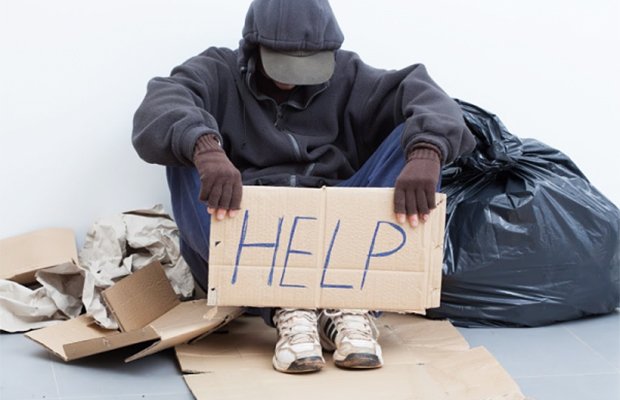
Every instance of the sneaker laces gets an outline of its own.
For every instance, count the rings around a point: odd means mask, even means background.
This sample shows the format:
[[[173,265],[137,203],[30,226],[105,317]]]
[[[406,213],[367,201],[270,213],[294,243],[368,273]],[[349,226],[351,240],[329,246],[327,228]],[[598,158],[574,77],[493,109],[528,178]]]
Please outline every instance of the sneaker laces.
[[[317,342],[317,317],[316,312],[305,310],[297,310],[281,309],[276,312],[276,326],[281,337],[287,337],[290,344],[313,342]]]
[[[378,331],[367,310],[323,310],[323,313],[334,321],[337,331],[342,333],[343,336],[353,340],[373,341],[377,339]]]

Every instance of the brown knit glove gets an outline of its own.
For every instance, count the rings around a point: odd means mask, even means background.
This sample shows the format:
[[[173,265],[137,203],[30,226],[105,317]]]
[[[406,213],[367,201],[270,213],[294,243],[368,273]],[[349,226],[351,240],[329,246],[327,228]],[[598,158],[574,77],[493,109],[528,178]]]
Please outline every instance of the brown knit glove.
[[[241,175],[239,171],[230,161],[221,147],[217,136],[211,134],[207,134],[200,137],[197,141],[194,150],[193,160],[199,174],[201,182],[200,200],[207,202],[208,208],[218,210],[217,215],[218,219],[222,219],[225,214],[224,210],[239,210],[242,194],[242,186]]]
[[[426,220],[431,209],[435,208],[435,192],[437,188],[441,166],[440,150],[433,145],[425,143],[421,143],[414,146],[407,155],[407,161],[396,181],[394,197],[394,210],[400,223],[404,223],[405,213],[409,221],[412,226],[416,226],[418,221],[418,214],[424,220]]]

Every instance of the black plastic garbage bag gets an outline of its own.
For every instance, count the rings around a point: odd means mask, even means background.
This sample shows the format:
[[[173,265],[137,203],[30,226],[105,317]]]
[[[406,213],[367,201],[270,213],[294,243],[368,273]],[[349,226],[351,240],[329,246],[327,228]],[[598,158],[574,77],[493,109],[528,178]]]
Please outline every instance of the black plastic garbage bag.
[[[592,315],[613,312],[620,302],[620,210],[593,187],[578,168],[566,155],[535,140],[518,138],[509,133],[497,117],[471,104],[460,102],[466,121],[479,142],[474,152],[445,167],[442,178],[442,191],[448,195],[441,307],[427,311],[430,318],[447,318],[459,326],[537,326]]]

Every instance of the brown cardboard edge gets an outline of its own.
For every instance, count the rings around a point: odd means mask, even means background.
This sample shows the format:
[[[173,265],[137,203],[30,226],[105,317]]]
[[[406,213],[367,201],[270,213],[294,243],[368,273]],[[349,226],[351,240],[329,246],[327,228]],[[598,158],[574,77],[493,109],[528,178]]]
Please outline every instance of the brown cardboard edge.
[[[25,333],[26,337],[38,343],[57,356],[67,362],[139,343],[157,339],[157,333],[149,327],[131,332],[121,332],[117,330],[107,330],[98,326],[92,317],[85,314],[74,319],[61,322],[45,328]]]
[[[146,326],[175,307],[180,303],[159,261],[154,262],[136,271],[102,292],[102,297],[108,309],[118,323],[122,331],[129,332]]]
[[[218,329],[241,314],[242,309],[237,307],[208,307],[206,300],[180,302],[170,284],[160,263],[155,262],[122,279],[104,292],[104,299],[124,330],[107,330],[98,326],[91,316],[85,315],[28,333],[27,337],[40,344],[65,361],[69,361],[148,341],[158,340],[150,346],[124,361],[129,362],[188,341]],[[137,307],[132,298],[139,302]],[[148,314],[143,315],[146,309]]]
[[[239,307],[223,307],[206,309],[207,305],[206,301],[202,300],[181,303],[176,307],[151,324],[150,326],[158,335],[161,339],[145,349],[127,358],[124,362],[130,362],[178,345],[202,338],[224,326],[242,314],[243,309]]]
[[[0,239],[0,252],[4,257],[9,251],[16,259],[21,259],[19,268],[0,262],[0,279],[10,280],[22,284],[27,284],[35,282],[35,273],[39,270],[69,262],[77,263],[78,258],[75,234],[72,229],[55,227],[37,230],[11,237]],[[36,256],[39,259],[30,266],[23,266],[33,260],[25,261],[32,257],[31,249],[35,248],[40,249]],[[53,254],[42,254],[40,248],[45,253],[45,249],[49,249],[49,242],[55,242]],[[58,248],[62,250],[57,254]],[[19,254],[23,252],[23,256]]]
[[[212,333],[241,315],[243,309],[237,307],[207,308],[205,300],[198,300],[181,303],[148,326],[128,332],[122,332],[118,330],[107,330],[98,326],[93,318],[85,314],[75,319],[64,321],[49,327],[29,332],[25,336],[41,345],[61,359],[67,362],[145,342],[156,341],[141,351],[127,358],[124,362],[130,362],[189,341]],[[166,320],[176,320],[177,324],[167,324]],[[187,311],[193,308],[193,312]]]
[[[229,313],[225,322],[221,324],[213,329],[203,333],[200,335],[193,338],[186,343],[190,344],[196,342],[217,331],[221,328],[227,325],[235,319],[241,316],[245,311],[245,307],[212,307],[211,315],[207,314],[204,318],[210,318],[222,309],[230,309]]]
[[[149,327],[146,327],[141,329],[129,332],[122,332],[116,331],[108,336],[100,338],[65,344],[63,347],[69,361],[110,351],[137,344],[159,339],[158,334]]]
[[[71,361],[64,350],[62,343],[58,344],[52,339],[57,336],[63,337],[62,335],[64,327],[66,332],[71,332],[75,331],[74,326],[83,327],[88,326],[92,318],[86,315],[82,315],[72,320],[64,321],[58,323],[41,329],[29,331],[23,335],[26,337],[41,345],[50,352],[65,361]]]
[[[436,193],[437,203],[436,211],[438,220],[432,227],[434,231],[432,233],[433,247],[430,253],[430,264],[428,269],[429,273],[427,287],[429,290],[427,300],[426,308],[434,308],[440,306],[444,250],[446,209],[447,201],[447,196],[442,193]]]

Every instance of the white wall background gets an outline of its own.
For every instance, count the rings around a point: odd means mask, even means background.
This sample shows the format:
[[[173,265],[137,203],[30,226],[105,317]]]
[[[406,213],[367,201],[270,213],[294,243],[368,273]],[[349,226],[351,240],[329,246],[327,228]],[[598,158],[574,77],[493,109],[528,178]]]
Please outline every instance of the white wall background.
[[[130,143],[133,113],[144,95],[146,84],[152,76],[167,75],[171,68],[209,46],[237,47],[249,0],[109,0],[105,2],[78,0],[0,0],[0,238],[50,226],[73,227],[81,243],[86,231],[96,218],[162,202],[170,211],[163,167],[149,165],[138,159]],[[402,0],[331,0],[345,37],[344,48],[357,51],[368,64],[386,68],[398,68],[417,62],[425,63],[434,79],[452,96],[467,100],[499,115],[508,128],[518,136],[536,138],[567,153],[606,196],[620,206],[620,180],[618,173],[620,135],[620,0],[545,0],[444,0],[424,1]]]

